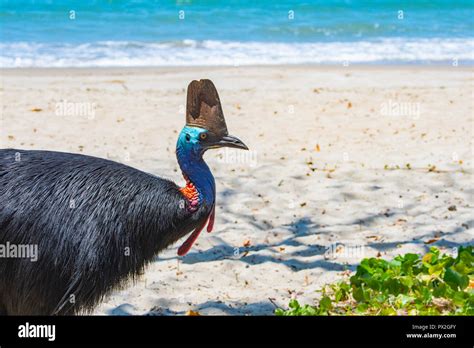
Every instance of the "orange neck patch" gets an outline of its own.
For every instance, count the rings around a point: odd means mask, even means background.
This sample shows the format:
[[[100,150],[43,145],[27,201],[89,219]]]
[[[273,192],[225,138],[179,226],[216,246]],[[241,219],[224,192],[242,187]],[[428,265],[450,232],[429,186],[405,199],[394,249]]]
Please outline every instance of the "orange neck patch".
[[[180,191],[187,200],[189,201],[190,205],[190,210],[194,212],[197,208],[200,200],[199,193],[195,186],[189,179],[185,178],[186,180],[186,186],[182,188],[180,188]]]

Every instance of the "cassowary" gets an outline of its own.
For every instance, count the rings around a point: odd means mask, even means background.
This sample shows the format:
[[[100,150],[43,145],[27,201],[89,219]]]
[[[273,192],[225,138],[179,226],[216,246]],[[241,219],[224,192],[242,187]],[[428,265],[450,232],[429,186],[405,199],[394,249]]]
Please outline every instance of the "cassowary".
[[[26,245],[37,246],[37,260],[15,257],[0,257],[0,313],[8,315],[70,315],[90,312],[106,294],[142,272],[144,268],[159,252],[186,235],[191,234],[177,251],[180,256],[185,255],[206,225],[208,233],[213,229],[216,191],[213,175],[203,159],[204,152],[209,149],[223,147],[248,149],[242,141],[228,134],[217,90],[210,80],[191,81],[188,87],[187,98],[186,124],[178,136],[176,151],[177,159],[186,183],[182,188],[173,182],[109,160],[76,154],[45,151],[31,151],[11,149],[0,150],[0,244],[3,248]]]

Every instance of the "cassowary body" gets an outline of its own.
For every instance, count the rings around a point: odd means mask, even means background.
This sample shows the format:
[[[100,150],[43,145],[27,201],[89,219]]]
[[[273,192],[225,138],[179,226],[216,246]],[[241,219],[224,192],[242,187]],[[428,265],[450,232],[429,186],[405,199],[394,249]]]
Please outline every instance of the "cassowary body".
[[[215,194],[214,178],[201,156],[207,149],[222,146],[246,148],[239,140],[213,127],[216,110],[212,104],[221,106],[215,90],[216,100],[212,99],[212,84],[209,80],[193,81],[188,90],[188,108],[192,84],[197,83],[191,93],[192,102],[201,106],[197,118],[205,118],[198,128],[189,118],[179,137],[176,153],[187,184],[183,189],[172,182],[112,161],[83,155],[46,151],[0,150],[0,245],[37,245],[38,254],[36,262],[26,258],[0,258],[0,313],[12,315],[66,315],[91,310],[105,295],[128,279],[137,275],[162,250],[184,236],[194,231],[179,249],[179,255],[185,254],[209,220],[208,231],[212,229],[214,216]]]
[[[38,259],[34,263],[28,259],[7,258],[0,261],[0,308],[15,314],[70,313],[75,307],[70,299],[89,308],[100,300],[100,296],[123,279],[138,273],[160,251],[205,222],[211,208],[204,204],[194,213],[182,204],[188,205],[176,184],[115,162],[87,156],[40,151],[0,150],[0,157],[0,241],[18,245],[38,245]],[[21,161],[14,160],[19,152]],[[35,308],[35,312],[30,312],[30,308]]]

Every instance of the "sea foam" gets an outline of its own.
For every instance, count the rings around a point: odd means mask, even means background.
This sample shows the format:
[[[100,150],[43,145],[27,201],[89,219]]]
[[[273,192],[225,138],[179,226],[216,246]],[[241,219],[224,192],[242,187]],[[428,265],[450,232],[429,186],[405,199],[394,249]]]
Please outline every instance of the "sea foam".
[[[312,64],[403,63],[433,63],[472,64],[474,60],[474,39],[468,38],[449,39],[445,38],[415,39],[389,38],[368,41],[334,42],[314,42],[300,43],[219,41],[215,40],[185,40],[162,42],[118,41],[107,41],[77,44],[65,43],[30,43],[24,42],[0,43],[0,68],[24,67],[116,67],[171,66],[231,66],[254,65]]]

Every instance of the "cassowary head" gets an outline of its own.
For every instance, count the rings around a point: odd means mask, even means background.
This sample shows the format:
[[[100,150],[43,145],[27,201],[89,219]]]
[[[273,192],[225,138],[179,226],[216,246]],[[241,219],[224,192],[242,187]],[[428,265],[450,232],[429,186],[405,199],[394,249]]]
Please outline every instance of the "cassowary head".
[[[203,166],[203,161],[202,157],[205,151],[209,149],[224,147],[230,147],[249,150],[243,142],[237,138],[228,134],[227,128],[218,94],[214,84],[209,80],[205,79],[198,81],[194,80],[189,84],[187,94],[186,124],[179,135],[176,150],[179,164],[184,175],[192,181],[203,181],[202,176],[206,176],[207,166]]]
[[[247,146],[239,139],[228,134],[227,128],[216,88],[210,80],[191,81],[188,87],[187,100],[186,125],[179,135],[176,150],[177,158],[181,169],[187,183],[185,188],[181,189],[182,194],[189,200],[191,211],[197,210],[201,205],[207,209],[208,216],[202,225],[193,232],[178,250],[179,255],[185,255],[189,250],[208,220],[208,233],[212,230],[214,219],[216,192],[214,178],[211,172],[202,157],[206,150],[221,147],[230,147],[248,150]]]
[[[237,138],[228,134],[227,128],[218,94],[214,84],[209,80],[191,81],[188,87],[187,98],[186,125],[181,132],[178,139],[178,147],[182,147],[183,151],[187,153],[190,161],[201,159],[205,151],[209,149],[224,147],[230,147],[248,150],[247,146],[243,142]]]

